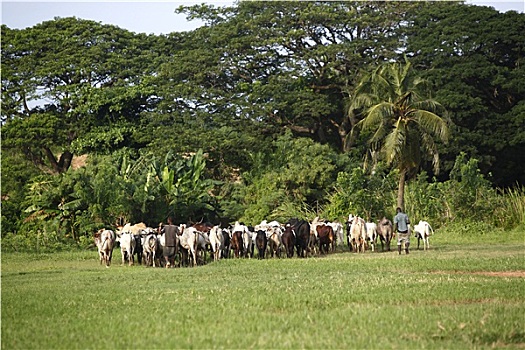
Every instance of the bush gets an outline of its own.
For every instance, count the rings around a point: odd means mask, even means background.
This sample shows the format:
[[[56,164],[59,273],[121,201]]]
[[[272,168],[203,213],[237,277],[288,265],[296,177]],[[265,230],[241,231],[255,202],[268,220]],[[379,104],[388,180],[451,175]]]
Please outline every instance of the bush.
[[[450,174],[450,180],[445,183],[444,194],[443,198],[446,198],[447,207],[450,208],[452,219],[458,218],[462,219],[471,218],[475,218],[483,220],[494,213],[496,202],[495,204],[496,193],[492,188],[490,182],[484,178],[479,169],[477,159],[467,159],[466,154],[462,152],[456,159],[454,166]]]
[[[407,211],[413,222],[421,220],[429,221],[435,228],[455,222],[459,222],[459,227],[466,227],[470,230],[472,225],[467,223],[483,223],[476,224],[475,231],[484,231],[495,227],[507,229],[511,229],[521,225],[525,225],[525,192],[523,188],[519,188],[502,191],[495,190],[479,171],[477,159],[468,159],[463,152],[457,158],[449,181],[440,183],[433,181],[428,183],[426,174],[422,173],[415,179],[409,182],[405,190],[405,199]],[[479,225],[488,225],[480,230]]]
[[[337,218],[342,218],[346,219],[350,213],[361,216],[370,221],[385,216],[390,216],[389,214],[395,212],[396,186],[397,171],[388,172],[384,169],[378,166],[372,174],[368,174],[360,167],[356,167],[350,172],[339,172],[333,193],[329,198],[329,203],[323,213],[324,217],[332,219]]]
[[[429,183],[425,172],[422,172],[413,180],[407,183],[405,190],[405,202],[406,210],[410,215],[412,222],[416,223],[420,220],[424,220],[435,224],[436,228],[440,226],[439,224],[450,220],[451,216],[450,209],[447,204],[444,194],[445,183],[435,182],[435,179]]]

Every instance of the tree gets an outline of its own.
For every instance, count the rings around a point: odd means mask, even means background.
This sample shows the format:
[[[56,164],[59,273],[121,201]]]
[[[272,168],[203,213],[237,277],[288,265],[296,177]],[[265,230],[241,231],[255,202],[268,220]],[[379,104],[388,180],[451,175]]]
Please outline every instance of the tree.
[[[350,130],[351,125],[344,111],[344,90],[355,83],[354,79],[358,72],[373,63],[395,57],[399,46],[398,33],[409,10],[424,5],[405,2],[373,2],[350,1],[346,2],[240,2],[231,7],[218,8],[208,5],[198,5],[179,8],[179,12],[187,13],[189,18],[203,20],[207,25],[182,37],[184,46],[175,59],[165,66],[160,81],[176,83],[165,93],[166,110],[173,110],[181,106],[187,107],[193,118],[208,125],[222,122],[248,125],[262,133],[280,132],[284,127],[293,131],[295,135],[306,136],[322,143],[329,143],[342,150],[343,139]]]
[[[388,164],[393,164],[399,171],[397,206],[404,209],[404,189],[407,176],[413,175],[413,171],[417,170],[425,154],[431,157],[435,172],[439,172],[439,153],[434,138],[446,142],[449,134],[445,111],[439,103],[425,96],[427,83],[416,75],[409,61],[402,63],[392,63],[381,65],[371,73],[363,77],[353,94],[349,113],[364,117],[356,125],[352,131],[372,132],[367,135],[370,154],[373,158],[378,157],[384,158]],[[437,113],[443,114],[441,118]]]
[[[121,127],[137,125],[141,112],[151,107],[154,101],[152,92],[145,81],[146,77],[154,71],[156,60],[151,48],[156,39],[141,34],[137,35],[117,27],[74,18],[57,18],[23,30],[12,30],[2,25],[2,120],[3,146],[17,149],[36,165],[48,173],[63,173],[69,168],[74,152],[73,142],[78,140],[77,148],[81,150],[84,136],[90,141],[99,134],[116,128],[126,130]],[[123,141],[122,133],[106,133],[115,139],[109,142],[113,145]]]
[[[525,117],[525,97],[523,81],[525,74],[525,43],[523,39],[525,28],[525,14],[512,11],[501,13],[490,7],[466,5],[448,2],[436,2],[430,7],[425,7],[413,15],[408,33],[406,54],[424,77],[432,82],[438,99],[448,111],[451,119],[458,131],[441,153],[444,164],[445,176],[439,176],[443,181],[453,167],[457,155],[463,152],[479,160],[479,168],[497,186],[512,186],[525,183],[525,138],[523,133]]]

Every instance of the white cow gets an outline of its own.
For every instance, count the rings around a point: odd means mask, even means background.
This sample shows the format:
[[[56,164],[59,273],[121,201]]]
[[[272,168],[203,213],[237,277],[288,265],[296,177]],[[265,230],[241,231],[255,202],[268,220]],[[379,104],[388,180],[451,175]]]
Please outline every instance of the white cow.
[[[344,244],[343,227],[343,226],[341,223],[337,222],[329,222],[328,225],[330,225],[332,228],[334,232],[334,234],[336,238],[336,242],[341,242],[338,244]]]
[[[126,256],[130,266],[134,264],[134,256],[137,242],[135,240],[135,236],[141,235],[143,231],[147,229],[146,225],[143,222],[132,225],[128,223],[122,227],[118,227],[117,234],[118,238],[116,240],[120,242],[123,265],[125,262]],[[140,252],[142,254],[142,248]]]
[[[429,249],[429,236],[431,236],[434,232],[432,228],[428,222],[424,221],[419,221],[419,223],[415,225],[414,226],[413,230],[415,235],[418,239],[418,250],[420,245],[420,241],[422,238],[424,245],[424,250]]]
[[[122,258],[122,264],[124,265],[127,258],[129,266],[131,266],[134,264],[134,255],[135,245],[136,243],[134,237],[132,233],[122,233],[120,237],[116,238],[120,243]]]
[[[98,250],[99,254],[100,261],[101,265],[104,262],[107,268],[111,265],[112,253],[116,239],[115,234],[112,230],[100,229],[94,236],[94,240]]]
[[[365,226],[366,228],[366,234],[365,239],[371,247],[371,250],[374,251],[375,249],[375,243],[377,236],[377,224],[372,222],[366,222]]]
[[[152,233],[146,235],[143,242],[143,252],[146,263],[147,266],[151,266],[155,267],[155,263],[158,258],[157,253],[159,251],[159,247],[158,247],[160,243],[158,239],[156,234]]]
[[[349,233],[349,244],[352,248],[352,250],[358,253],[361,252],[365,253],[365,248],[366,228],[365,221],[361,218],[357,216],[350,214],[349,219],[350,224]]]
[[[211,243],[210,242],[208,234],[197,230],[197,254],[198,252],[200,257],[200,252],[202,252],[202,260],[204,264],[206,261],[206,251],[207,245]]]
[[[122,227],[117,231],[117,234],[122,233],[130,233],[134,235],[138,235],[142,233],[142,231],[147,229],[146,225],[143,222],[132,225],[128,223]]]
[[[219,226],[215,226],[210,230],[209,235],[209,239],[213,254],[213,259],[214,261],[218,261],[222,256],[222,251],[224,247],[224,240],[223,231]]]
[[[276,256],[280,258],[282,243],[282,231],[280,227],[278,226],[269,226],[266,231],[267,241],[267,245],[269,249],[272,258],[276,255]]]
[[[182,235],[180,237],[180,246],[187,251],[191,260],[191,267],[196,266],[197,261],[196,259],[197,241],[198,231],[192,227],[187,228],[183,224],[181,227],[182,231]]]
[[[253,256],[253,233],[249,231],[247,227],[246,226],[245,232],[244,230],[242,236],[244,248],[244,256],[250,258]]]

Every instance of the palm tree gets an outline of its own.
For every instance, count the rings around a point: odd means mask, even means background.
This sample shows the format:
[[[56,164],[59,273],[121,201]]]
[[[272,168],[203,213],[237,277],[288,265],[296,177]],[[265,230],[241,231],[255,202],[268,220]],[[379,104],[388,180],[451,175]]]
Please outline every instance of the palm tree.
[[[349,117],[363,117],[354,126],[349,136],[351,140],[357,131],[367,131],[371,133],[368,142],[369,151],[373,156],[375,162],[378,156],[399,169],[399,179],[397,203],[397,207],[404,208],[404,192],[406,176],[418,168],[424,154],[431,155],[435,173],[439,173],[439,156],[435,138],[447,143],[449,133],[448,122],[444,108],[438,102],[426,97],[428,83],[415,75],[410,63],[406,59],[405,63],[389,63],[380,66],[362,79],[354,91],[349,110]]]

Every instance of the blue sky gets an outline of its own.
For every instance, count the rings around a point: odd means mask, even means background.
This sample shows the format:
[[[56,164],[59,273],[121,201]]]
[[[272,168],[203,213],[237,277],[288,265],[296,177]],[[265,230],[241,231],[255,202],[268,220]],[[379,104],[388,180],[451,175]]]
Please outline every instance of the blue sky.
[[[121,1],[109,2],[100,0],[84,2],[76,1],[65,1],[53,2],[18,0],[14,1],[2,1],[2,23],[11,28],[16,28],[20,29],[33,26],[47,20],[51,20],[55,17],[67,17],[74,16],[78,18],[94,20],[106,24],[112,24],[134,32],[165,34],[176,31],[192,30],[203,24],[197,21],[188,22],[184,15],[175,14],[174,10],[181,5],[190,5],[204,2],[220,6],[233,5],[233,1],[220,0],[210,1],[203,0],[169,1]],[[479,5],[492,6],[501,11],[514,10],[524,13],[525,7],[525,0],[467,0],[467,3],[473,3]]]

